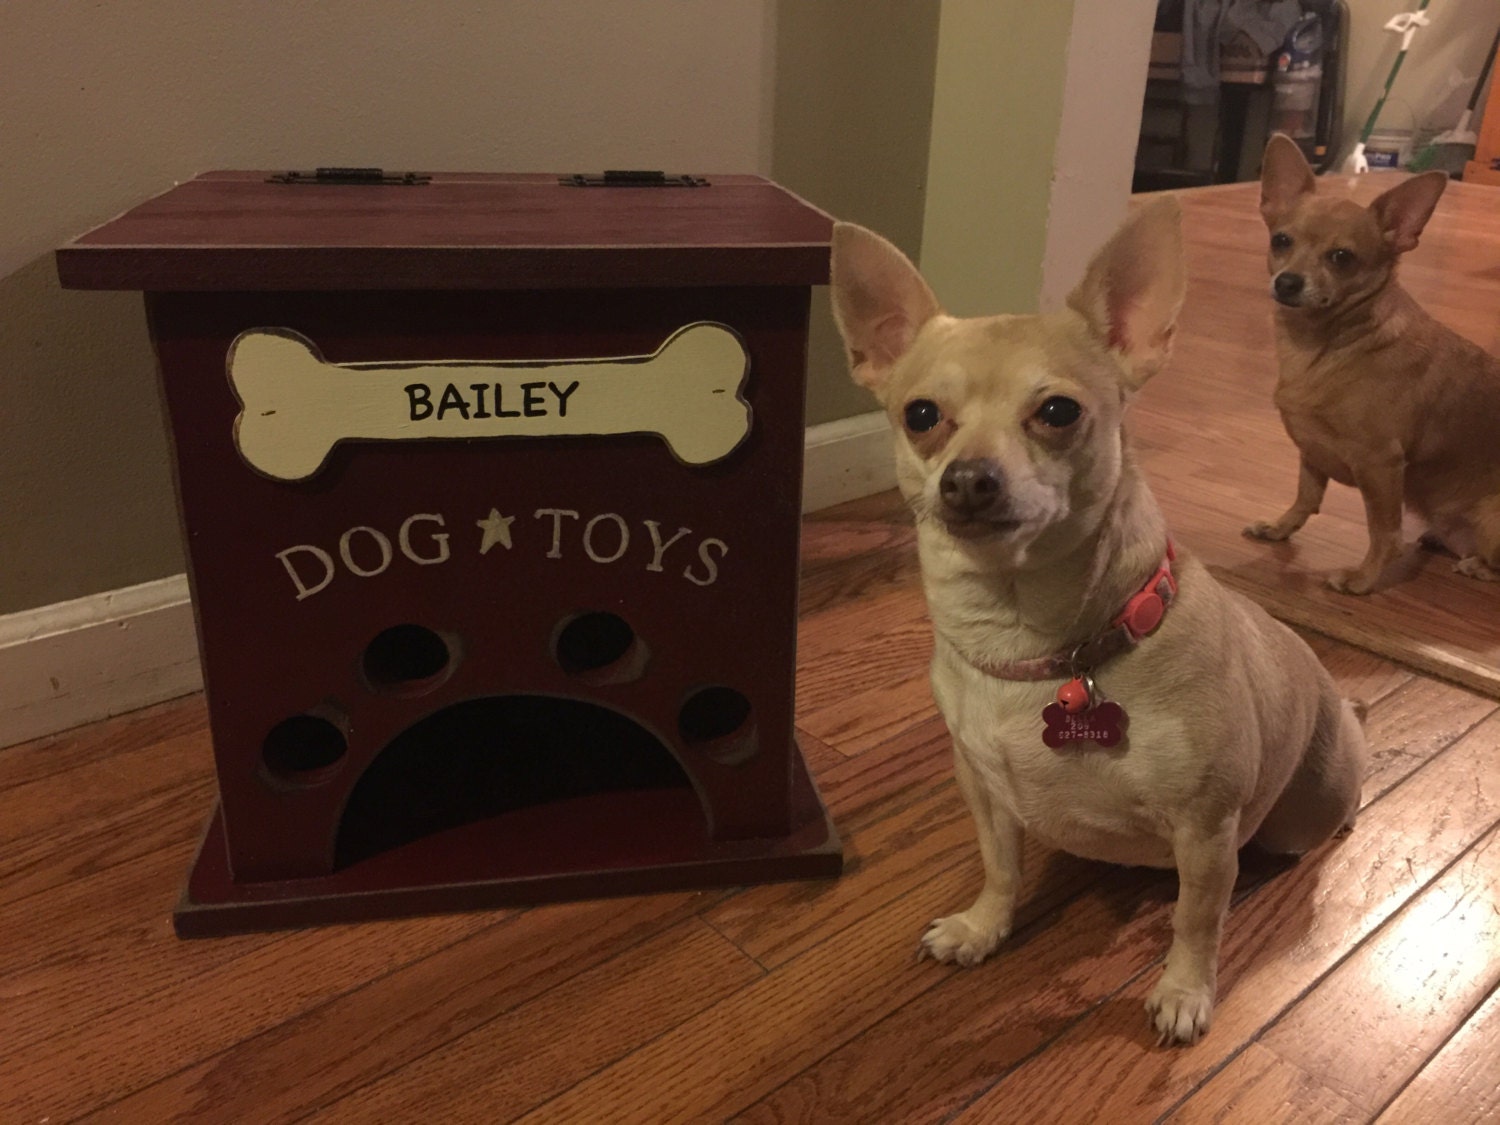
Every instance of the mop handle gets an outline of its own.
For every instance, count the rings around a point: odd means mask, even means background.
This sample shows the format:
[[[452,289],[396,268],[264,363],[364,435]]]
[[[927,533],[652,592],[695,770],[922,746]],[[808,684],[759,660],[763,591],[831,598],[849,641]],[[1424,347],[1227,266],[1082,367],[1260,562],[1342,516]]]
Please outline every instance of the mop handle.
[[[1500,48],[1500,29],[1497,29],[1496,36],[1483,64],[1475,86],[1468,103],[1467,110],[1470,114],[1475,109],[1482,90],[1494,62],[1496,53]]]
[[[1402,34],[1402,42],[1395,60],[1384,86],[1383,92],[1373,108],[1360,134],[1360,145],[1367,143],[1373,131],[1374,126],[1392,88],[1413,38],[1419,27],[1426,26],[1429,22],[1424,14],[1430,0],[1421,0],[1416,12],[1399,14],[1388,21],[1384,28]]]

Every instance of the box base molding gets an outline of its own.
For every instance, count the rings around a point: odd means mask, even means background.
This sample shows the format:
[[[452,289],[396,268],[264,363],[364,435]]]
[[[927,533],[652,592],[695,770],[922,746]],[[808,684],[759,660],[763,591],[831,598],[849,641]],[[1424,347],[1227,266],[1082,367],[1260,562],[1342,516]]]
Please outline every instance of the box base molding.
[[[427,837],[326,876],[259,883],[236,883],[230,873],[221,808],[215,807],[173,918],[178,937],[193,938],[617,896],[705,889],[767,882],[838,877],[843,868],[842,843],[797,748],[792,747],[792,830],[783,837],[716,842],[705,839],[696,795],[680,790],[634,791],[594,795],[522,809]]]

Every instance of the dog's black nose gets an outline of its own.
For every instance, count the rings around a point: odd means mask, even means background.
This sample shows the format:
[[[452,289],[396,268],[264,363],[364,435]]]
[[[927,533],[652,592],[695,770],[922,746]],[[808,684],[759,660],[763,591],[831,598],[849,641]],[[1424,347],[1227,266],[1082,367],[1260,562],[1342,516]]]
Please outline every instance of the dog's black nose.
[[[940,479],[939,492],[942,503],[958,516],[973,517],[987,514],[1000,505],[1005,493],[1002,470],[996,462],[984,459],[954,461],[947,466]]]
[[[1302,275],[1288,272],[1282,272],[1275,277],[1273,285],[1275,295],[1277,299],[1286,302],[1295,301],[1301,294],[1305,285],[1305,280]]]

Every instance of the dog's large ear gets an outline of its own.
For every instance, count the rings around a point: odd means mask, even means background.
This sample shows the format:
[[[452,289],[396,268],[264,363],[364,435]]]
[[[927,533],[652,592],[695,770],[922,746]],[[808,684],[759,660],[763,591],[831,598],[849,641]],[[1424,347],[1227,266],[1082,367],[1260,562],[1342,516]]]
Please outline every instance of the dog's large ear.
[[[1093,258],[1083,280],[1067,299],[1068,306],[1082,315],[1097,338],[1119,357],[1124,366],[1126,387],[1134,391],[1161,368],[1169,356],[1177,317],[1185,296],[1186,276],[1179,205],[1174,197],[1168,195],[1142,207],[1131,216]]]
[[[907,257],[889,241],[862,227],[848,223],[837,223],[833,230],[831,283],[834,316],[849,355],[853,380],[879,394],[894,364],[907,351],[921,327],[941,310],[929,287]]]
[[[1369,205],[1387,241],[1398,255],[1418,246],[1419,237],[1448,183],[1447,173],[1432,171],[1411,178],[1382,194]]]
[[[1275,227],[1300,198],[1315,191],[1316,179],[1314,173],[1297,144],[1285,134],[1278,133],[1272,135],[1263,154],[1260,211],[1267,226]]]

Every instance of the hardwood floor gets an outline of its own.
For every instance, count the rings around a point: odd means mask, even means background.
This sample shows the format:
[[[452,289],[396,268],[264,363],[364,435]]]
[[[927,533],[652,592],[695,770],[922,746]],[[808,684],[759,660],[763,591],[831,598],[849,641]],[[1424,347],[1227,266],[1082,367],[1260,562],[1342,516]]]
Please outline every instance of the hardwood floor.
[[[168,915],[211,797],[211,762],[201,699],[192,697],[0,754],[0,1121],[205,1121],[1024,1121],[1465,1122],[1500,1113],[1494,1057],[1500,1024],[1500,710],[1492,701],[1316,636],[1310,638],[1346,690],[1368,700],[1375,761],[1357,831],[1290,868],[1248,854],[1225,938],[1219,1004],[1212,1033],[1194,1049],[1156,1049],[1141,1007],[1166,951],[1175,882],[1169,873],[1112,868],[1030,848],[1020,927],[998,957],[972,971],[915,961],[916,939],[927,919],[968,901],[981,881],[973,830],[950,773],[948,744],[924,682],[930,646],[905,512],[885,495],[808,518],[799,683],[807,756],[847,843],[848,872],[840,881],[649,897],[189,942],[172,937]]]

